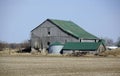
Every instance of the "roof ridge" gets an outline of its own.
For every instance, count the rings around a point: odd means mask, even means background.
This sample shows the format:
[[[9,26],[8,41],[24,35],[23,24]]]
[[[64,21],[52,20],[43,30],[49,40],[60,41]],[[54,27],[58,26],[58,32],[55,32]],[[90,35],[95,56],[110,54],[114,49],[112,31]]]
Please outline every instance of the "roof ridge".
[[[69,22],[73,22],[70,20],[63,20],[59,19],[61,20],[57,19],[49,19],[49,18],[46,20],[51,20],[62,21]]]

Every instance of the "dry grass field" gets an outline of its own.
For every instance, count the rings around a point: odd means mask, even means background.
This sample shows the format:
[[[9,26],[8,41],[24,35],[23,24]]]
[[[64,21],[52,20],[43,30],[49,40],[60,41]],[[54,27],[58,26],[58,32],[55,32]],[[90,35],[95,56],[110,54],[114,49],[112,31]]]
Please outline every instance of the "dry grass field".
[[[120,76],[120,58],[118,57],[49,57],[31,56],[0,56],[0,76]]]

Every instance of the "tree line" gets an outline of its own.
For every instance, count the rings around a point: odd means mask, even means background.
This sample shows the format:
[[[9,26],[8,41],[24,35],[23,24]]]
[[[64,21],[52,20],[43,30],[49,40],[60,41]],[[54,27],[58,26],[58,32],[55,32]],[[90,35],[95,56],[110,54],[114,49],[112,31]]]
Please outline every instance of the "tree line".
[[[26,48],[30,47],[30,41],[28,40],[23,41],[25,42],[19,43],[9,43],[1,41],[0,42],[0,51],[1,51],[6,48],[15,49],[20,49],[18,48],[22,49],[20,48]],[[107,46],[111,46],[114,45],[120,47],[120,36],[117,41],[118,42],[114,42],[112,39],[108,38],[102,38],[105,42],[106,47]]]
[[[4,50],[6,48],[13,49],[26,48],[30,47],[30,43],[29,40],[26,40],[26,41],[19,43],[9,43],[2,41],[0,41],[0,51]]]
[[[116,42],[115,43],[112,39],[108,38],[101,38],[105,41],[105,45],[108,46],[114,46],[112,45],[120,47],[120,36]]]

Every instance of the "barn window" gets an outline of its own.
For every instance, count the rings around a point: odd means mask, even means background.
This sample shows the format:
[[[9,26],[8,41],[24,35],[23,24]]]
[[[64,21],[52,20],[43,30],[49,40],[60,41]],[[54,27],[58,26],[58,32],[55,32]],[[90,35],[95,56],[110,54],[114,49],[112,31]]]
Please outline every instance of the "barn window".
[[[48,35],[50,35],[50,31],[48,31]]]
[[[50,44],[50,42],[47,42],[48,47]]]
[[[47,28],[48,32],[48,35],[50,35],[50,27]]]

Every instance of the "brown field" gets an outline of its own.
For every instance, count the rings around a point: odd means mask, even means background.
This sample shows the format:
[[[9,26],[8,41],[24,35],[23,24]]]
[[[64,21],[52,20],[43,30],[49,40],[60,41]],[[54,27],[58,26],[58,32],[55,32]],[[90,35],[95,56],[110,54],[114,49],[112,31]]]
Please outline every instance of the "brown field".
[[[0,76],[120,76],[120,58],[118,57],[49,57],[31,56],[0,56]]]

